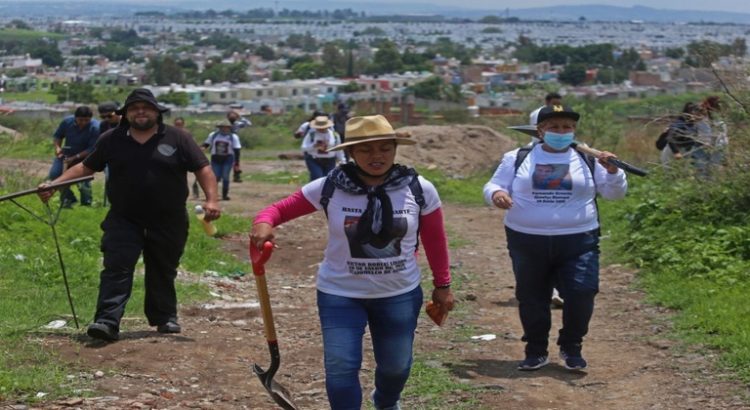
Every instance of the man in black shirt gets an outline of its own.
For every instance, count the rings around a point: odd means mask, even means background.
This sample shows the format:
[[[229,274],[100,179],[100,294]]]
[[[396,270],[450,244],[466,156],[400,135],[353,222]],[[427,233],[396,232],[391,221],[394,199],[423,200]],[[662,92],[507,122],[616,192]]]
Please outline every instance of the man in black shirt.
[[[90,175],[109,167],[107,193],[112,205],[102,225],[103,234],[101,246],[104,256],[95,319],[86,332],[92,337],[104,340],[117,340],[119,336],[119,325],[131,292],[135,265],[142,252],[145,268],[145,313],[150,325],[156,326],[159,333],[179,333],[181,328],[177,321],[177,303],[174,282],[178,265],[187,239],[188,227],[186,200],[188,195],[187,172],[194,172],[206,196],[204,207],[206,220],[214,220],[220,216],[216,179],[204,154],[187,132],[164,124],[162,114],[168,110],[159,104],[148,89],[135,89],[128,97],[123,107],[116,112],[124,117],[117,127],[100,138],[91,154],[81,163],[69,169],[52,183]],[[54,192],[48,189],[38,195],[46,202]]]

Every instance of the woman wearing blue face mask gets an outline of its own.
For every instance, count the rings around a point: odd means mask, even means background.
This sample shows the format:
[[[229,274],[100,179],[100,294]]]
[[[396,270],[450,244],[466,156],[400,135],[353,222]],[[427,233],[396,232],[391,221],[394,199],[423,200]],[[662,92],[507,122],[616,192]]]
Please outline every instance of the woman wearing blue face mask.
[[[557,341],[563,366],[571,370],[581,371],[587,367],[581,351],[582,341],[588,330],[599,282],[599,218],[595,199],[597,194],[607,199],[619,199],[625,195],[627,188],[626,173],[606,161],[614,154],[604,151],[597,159],[585,157],[570,146],[574,140],[576,125],[580,115],[567,107],[556,105],[544,108],[539,112],[537,130],[541,143],[507,152],[490,181],[483,187],[486,202],[506,211],[504,221],[509,253],[512,260],[521,322],[524,330],[525,358],[518,366],[518,370],[536,370],[549,363],[548,337],[551,326],[550,302],[554,284],[565,301],[563,308],[563,321]]]

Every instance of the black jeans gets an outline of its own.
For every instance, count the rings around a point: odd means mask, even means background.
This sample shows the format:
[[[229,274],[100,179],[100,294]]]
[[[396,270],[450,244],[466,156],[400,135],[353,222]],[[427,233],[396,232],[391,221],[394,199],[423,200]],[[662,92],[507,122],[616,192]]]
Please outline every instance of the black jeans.
[[[175,285],[176,271],[186,243],[188,231],[187,212],[177,212],[175,216],[160,219],[158,223],[141,223],[110,212],[100,226],[104,232],[101,243],[104,268],[101,273],[95,321],[108,324],[118,329],[127,302],[131,295],[135,265],[142,253],[145,267],[145,298],[144,311],[150,325],[154,326],[164,324],[171,319],[177,319],[177,305]]]
[[[525,351],[527,355],[547,355],[548,337],[551,326],[551,317],[550,304],[553,286],[556,286],[565,302],[563,306],[563,326],[560,330],[557,344],[568,352],[579,353],[583,337],[588,333],[588,326],[593,313],[595,296],[599,288],[599,239],[597,230],[576,234],[551,236],[526,234],[506,228],[507,241],[516,281],[516,297],[519,303],[519,312],[524,332],[522,340],[527,343]]]

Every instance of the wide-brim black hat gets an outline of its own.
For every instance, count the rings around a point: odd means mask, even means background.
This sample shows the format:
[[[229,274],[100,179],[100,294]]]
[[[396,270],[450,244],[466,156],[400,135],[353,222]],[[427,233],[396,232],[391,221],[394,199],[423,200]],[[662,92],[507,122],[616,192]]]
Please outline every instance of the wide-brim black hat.
[[[122,108],[116,111],[116,114],[121,115],[125,115],[127,111],[128,106],[133,103],[138,102],[144,102],[148,103],[152,105],[162,114],[167,112],[170,110],[168,108],[158,103],[158,102],[153,94],[150,90],[143,88],[139,88],[132,91],[128,96]]]
[[[573,121],[578,121],[580,117],[580,114],[572,110],[570,107],[561,105],[553,105],[551,106],[546,106],[541,109],[538,114],[537,121],[538,124],[548,119],[553,118],[567,118],[575,120]]]

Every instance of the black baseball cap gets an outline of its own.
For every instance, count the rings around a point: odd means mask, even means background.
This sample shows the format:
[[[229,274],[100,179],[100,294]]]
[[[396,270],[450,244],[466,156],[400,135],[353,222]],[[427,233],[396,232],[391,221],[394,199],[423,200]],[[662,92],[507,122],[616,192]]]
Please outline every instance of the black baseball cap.
[[[116,111],[116,114],[121,115],[125,115],[129,105],[136,102],[144,102],[148,103],[152,105],[161,113],[165,113],[169,111],[169,109],[159,104],[155,97],[150,90],[143,88],[139,88],[132,91],[128,96],[122,108]]]
[[[105,113],[115,112],[119,107],[119,104],[116,102],[105,102],[98,105],[97,109],[100,114]]]
[[[569,118],[578,121],[580,117],[580,114],[572,110],[570,107],[561,105],[554,105],[552,106],[546,106],[541,109],[538,114],[537,121],[538,124],[548,119],[553,118]]]

